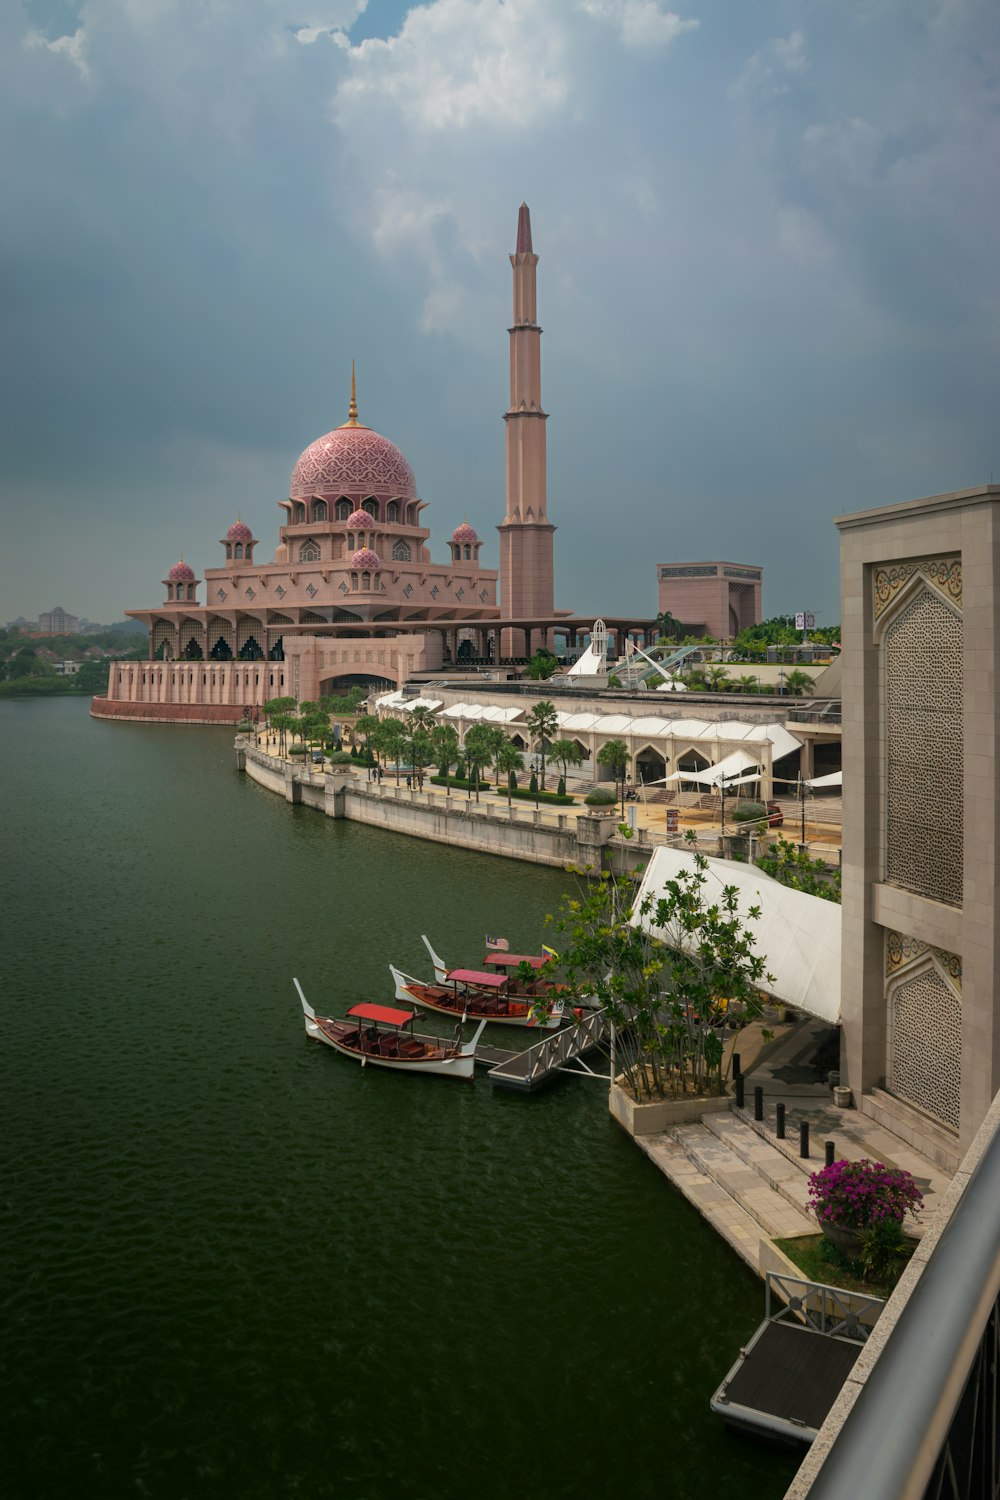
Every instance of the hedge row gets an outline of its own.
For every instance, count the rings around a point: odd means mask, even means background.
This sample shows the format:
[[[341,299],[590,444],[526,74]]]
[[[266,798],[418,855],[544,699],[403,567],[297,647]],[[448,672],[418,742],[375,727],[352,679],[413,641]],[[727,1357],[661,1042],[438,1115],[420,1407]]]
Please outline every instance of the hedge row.
[[[538,802],[564,806],[575,804],[574,796],[544,791],[533,792],[526,788],[514,788],[511,794],[513,798],[532,801],[538,800]]]
[[[475,783],[465,778],[454,776],[444,777],[438,774],[428,778],[433,785],[453,787],[462,790],[475,789]],[[490,789],[490,783],[481,777],[478,784],[481,791]]]

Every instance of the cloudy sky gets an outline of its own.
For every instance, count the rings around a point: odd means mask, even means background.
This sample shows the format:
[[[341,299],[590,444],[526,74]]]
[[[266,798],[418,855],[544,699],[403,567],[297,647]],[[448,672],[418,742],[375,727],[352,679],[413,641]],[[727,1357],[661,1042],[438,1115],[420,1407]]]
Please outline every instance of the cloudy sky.
[[[556,522],[557,600],[565,608],[656,611],[655,562],[720,557],[764,564],[766,613],[814,607],[822,624],[838,619],[836,513],[1000,479],[997,372],[1000,337],[1000,13],[994,0],[433,0],[138,0],[10,0],[0,7],[3,323],[1,621],[55,605],[104,621],[162,598],[161,578],[181,553],[199,569],[221,561],[218,539],[239,512],[271,551],[292,465],[302,447],[346,417],[351,357],[357,357],[361,417],[400,445],[415,470],[438,558],[451,528],[466,517],[485,535],[492,564],[502,509],[510,270],[518,203],[530,203],[539,271],[551,518]]]

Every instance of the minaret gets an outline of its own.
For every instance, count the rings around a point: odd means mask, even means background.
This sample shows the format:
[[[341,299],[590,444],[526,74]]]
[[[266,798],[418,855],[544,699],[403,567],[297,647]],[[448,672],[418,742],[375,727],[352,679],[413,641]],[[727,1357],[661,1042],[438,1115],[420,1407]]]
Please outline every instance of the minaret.
[[[536,268],[539,257],[533,252],[529,209],[523,202],[519,210],[516,250],[510,258],[513,271],[513,324],[510,329],[510,405],[503,418],[506,424],[506,513],[500,527],[500,619],[552,617],[554,605],[553,535],[556,528],[548,521],[546,506],[546,414],[541,407],[540,346],[541,330],[536,321]],[[503,655],[520,654],[520,633],[504,631],[502,646]],[[536,635],[528,651],[548,642],[546,636]]]

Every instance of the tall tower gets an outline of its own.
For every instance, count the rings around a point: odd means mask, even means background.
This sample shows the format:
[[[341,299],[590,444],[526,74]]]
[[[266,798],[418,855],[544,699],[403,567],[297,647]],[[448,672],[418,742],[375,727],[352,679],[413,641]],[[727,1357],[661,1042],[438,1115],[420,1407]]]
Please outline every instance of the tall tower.
[[[546,508],[546,415],[541,405],[540,348],[541,329],[536,322],[536,268],[539,257],[533,252],[529,209],[523,202],[519,210],[516,250],[510,258],[513,271],[513,323],[510,329],[510,405],[504,416],[506,427],[506,509],[500,532],[501,619],[552,617],[554,604],[553,535],[556,528],[548,520]],[[515,654],[514,631],[504,631],[502,645],[503,654]],[[536,636],[533,647],[547,642],[547,637]]]

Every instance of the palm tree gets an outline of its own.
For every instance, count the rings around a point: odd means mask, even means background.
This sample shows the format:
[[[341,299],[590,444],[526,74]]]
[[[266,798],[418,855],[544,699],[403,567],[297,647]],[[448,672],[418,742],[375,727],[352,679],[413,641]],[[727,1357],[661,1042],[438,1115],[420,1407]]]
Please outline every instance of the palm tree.
[[[785,688],[792,696],[802,696],[813,684],[813,678],[803,671],[797,669],[785,675]]]
[[[404,751],[408,745],[408,736],[405,728],[398,719],[388,718],[381,721],[377,731],[371,736],[381,755],[395,764],[396,783],[398,787],[400,776],[400,762]]]
[[[459,748],[459,738],[457,732],[452,725],[439,723],[434,726],[432,733],[436,763],[441,775],[447,779],[451,767],[457,759]]]
[[[729,679],[725,666],[714,664],[706,667],[704,674],[710,691],[724,691],[729,684]]]
[[[600,764],[609,766],[616,780],[621,782],[622,822],[625,818],[624,797],[625,791],[624,774],[631,757],[627,747],[623,741],[618,739],[613,739],[606,742],[597,753],[597,759]]]
[[[369,766],[372,762],[371,743],[372,736],[378,729],[382,722],[376,715],[363,715],[356,720],[355,731],[363,735],[365,740],[366,760]]]
[[[541,757],[540,766],[540,789],[545,791],[545,762],[547,742],[551,740],[558,727],[558,717],[553,703],[546,700],[535,704],[525,717],[526,726],[538,745]]]
[[[552,742],[549,747],[549,754],[562,768],[562,779],[564,783],[570,765],[577,766],[581,764],[584,758],[583,752],[575,741],[566,739],[560,739]]]
[[[758,685],[757,678],[752,675],[744,674],[739,677],[736,684],[737,689],[744,693],[756,693]]]
[[[503,743],[496,752],[495,759],[498,781],[498,790],[501,775],[505,776],[507,781],[508,811],[512,808],[512,793],[511,778],[514,772],[524,769],[524,759],[523,755],[512,742],[503,735]]]
[[[475,781],[476,802],[479,802],[479,774],[483,766],[489,764],[493,757],[493,746],[491,738],[491,726],[479,724],[469,729],[465,737],[464,748],[470,782]]]
[[[427,765],[433,762],[434,754],[434,747],[431,733],[417,724],[412,729],[408,739],[414,781],[418,790],[422,789],[424,772]]]

